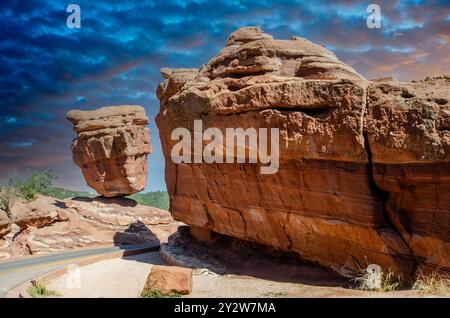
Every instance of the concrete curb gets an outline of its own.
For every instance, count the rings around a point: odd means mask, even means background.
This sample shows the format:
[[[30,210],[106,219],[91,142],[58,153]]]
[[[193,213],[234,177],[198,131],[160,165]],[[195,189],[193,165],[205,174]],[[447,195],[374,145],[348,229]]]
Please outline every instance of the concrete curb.
[[[61,268],[50,272],[32,279],[33,280],[43,282],[45,283],[62,275],[67,273],[68,267],[75,265],[81,267],[85,266],[104,260],[129,256],[149,252],[156,252],[160,249],[160,245],[156,245],[132,250],[128,250],[113,252],[98,256],[93,256],[78,262],[72,263]],[[27,290],[31,285],[31,280],[17,286],[9,291],[4,298],[33,298],[28,294]]]
[[[12,261],[19,261],[27,259],[39,258],[39,257],[52,255],[55,253],[57,253],[61,254],[74,252],[84,250],[82,251],[91,250],[113,247],[118,246],[114,244],[95,244],[97,245],[93,245],[82,247],[78,247],[65,250],[56,252],[44,253],[40,254],[26,255],[16,257],[12,257],[3,259],[0,260],[0,265],[6,263],[8,263]]]

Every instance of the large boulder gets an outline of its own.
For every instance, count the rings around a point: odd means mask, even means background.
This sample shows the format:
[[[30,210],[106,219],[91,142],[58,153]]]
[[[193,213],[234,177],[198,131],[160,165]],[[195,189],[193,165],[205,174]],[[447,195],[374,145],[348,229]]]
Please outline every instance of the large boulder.
[[[449,150],[449,79],[444,77],[413,84],[400,84],[368,81],[324,47],[297,37],[287,40],[276,40],[256,28],[245,28],[232,33],[224,50],[199,69],[164,69],[162,73],[166,79],[158,88],[157,95],[161,102],[160,112],[156,118],[166,162],[166,178],[173,217],[195,227],[265,244],[285,251],[298,253],[301,258],[332,269],[345,276],[353,276],[372,262],[398,272],[407,280],[417,267],[425,265],[450,270],[449,227],[450,207]],[[216,127],[226,135],[226,128],[279,128],[279,170],[273,174],[260,174],[262,164],[236,163],[236,148],[234,163],[175,163],[171,157],[172,147],[179,142],[170,138],[174,128],[185,127],[194,137],[194,120],[201,118],[204,129]],[[210,142],[202,141],[203,148]]]
[[[142,292],[143,294],[154,293],[160,293],[161,295],[180,294],[188,294],[192,292],[192,283],[193,269],[175,266],[171,266],[153,265]]]
[[[150,122],[142,106],[112,106],[90,111],[71,110],[67,115],[67,119],[71,121],[78,136],[72,144],[73,160],[81,169],[88,185],[104,196],[109,197],[134,194],[144,189],[147,181],[147,155],[152,152],[149,128],[144,127]]]

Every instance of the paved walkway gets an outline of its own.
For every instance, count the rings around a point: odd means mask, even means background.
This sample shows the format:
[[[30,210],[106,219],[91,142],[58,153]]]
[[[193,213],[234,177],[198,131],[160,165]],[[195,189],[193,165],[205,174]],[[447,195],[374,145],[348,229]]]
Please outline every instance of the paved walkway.
[[[5,297],[8,291],[13,288],[31,279],[49,272],[55,270],[62,268],[70,264],[95,256],[108,255],[106,254],[115,253],[119,251],[131,251],[145,248],[154,249],[158,248],[158,246],[138,245],[132,245],[128,246],[117,246],[98,248],[88,248],[49,254],[41,256],[33,256],[12,260],[8,260],[0,262],[0,297]]]

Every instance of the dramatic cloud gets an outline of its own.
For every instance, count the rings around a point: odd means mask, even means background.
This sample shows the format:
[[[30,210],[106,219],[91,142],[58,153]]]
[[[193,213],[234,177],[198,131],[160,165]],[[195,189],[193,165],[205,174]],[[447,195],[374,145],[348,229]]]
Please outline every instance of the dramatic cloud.
[[[80,171],[71,161],[70,144],[75,135],[65,117],[67,111],[74,108],[89,109],[107,105],[128,104],[142,104],[151,118],[156,116],[159,104],[155,96],[156,87],[162,78],[158,70],[163,67],[198,67],[220,51],[229,33],[241,26],[258,25],[277,38],[288,38],[293,35],[301,36],[326,46],[367,78],[393,75],[401,81],[408,81],[430,75],[450,73],[450,7],[447,1],[377,1],[381,8],[382,29],[368,29],[366,25],[366,9],[371,1],[266,1],[262,0],[242,1],[171,0],[151,1],[75,1],[81,8],[81,29],[69,29],[66,25],[66,8],[72,1],[2,1],[0,12],[2,27],[0,31],[0,182],[10,174],[52,168],[59,177],[58,184],[77,189],[86,187]],[[153,121],[150,125],[155,153],[149,157],[149,190],[164,189],[164,164],[157,129]]]

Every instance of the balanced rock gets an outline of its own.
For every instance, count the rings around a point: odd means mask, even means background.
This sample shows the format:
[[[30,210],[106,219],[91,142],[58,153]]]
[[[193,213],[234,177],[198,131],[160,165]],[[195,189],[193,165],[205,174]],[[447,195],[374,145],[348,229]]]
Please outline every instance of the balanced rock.
[[[372,82],[365,79],[324,47],[298,37],[277,41],[257,28],[245,28],[232,33],[223,51],[199,69],[164,70],[166,79],[158,88],[158,97],[161,102],[160,112],[156,118],[166,162],[166,178],[173,217],[187,224],[219,233],[272,246],[281,250],[298,253],[301,258],[332,269],[345,276],[354,276],[370,264],[378,264],[384,269],[391,269],[408,279],[417,267],[428,266],[450,271],[450,89],[449,77],[432,78],[416,83]],[[279,128],[279,170],[273,174],[260,174],[260,163],[236,163],[236,150],[234,163],[175,163],[171,157],[172,147],[179,142],[171,138],[172,131],[180,126],[186,128],[194,136],[194,120],[202,118],[203,130],[213,127],[225,133],[226,128]],[[210,142],[203,140],[203,148]]]
[[[90,111],[71,110],[67,115],[67,119],[71,121],[79,137],[72,143],[73,160],[81,169],[88,185],[104,196],[109,197],[134,194],[144,189],[147,181],[147,154],[151,153],[151,142],[149,129],[144,126],[150,122],[142,106],[112,106]]]

